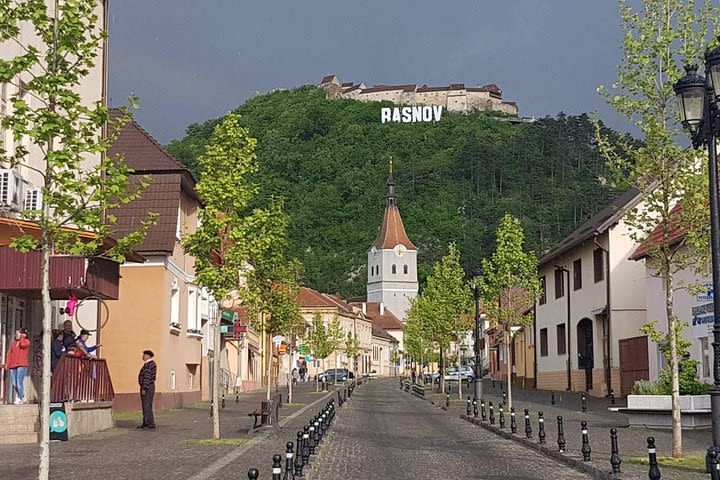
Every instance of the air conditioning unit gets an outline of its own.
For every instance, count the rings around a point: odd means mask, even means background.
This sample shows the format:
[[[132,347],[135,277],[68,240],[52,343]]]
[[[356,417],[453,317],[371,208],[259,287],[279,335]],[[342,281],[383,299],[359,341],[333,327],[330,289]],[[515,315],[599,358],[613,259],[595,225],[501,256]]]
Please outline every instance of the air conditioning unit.
[[[41,210],[43,206],[42,200],[42,188],[32,185],[26,185],[25,191],[24,210]]]
[[[9,208],[15,211],[21,211],[23,208],[24,199],[23,194],[23,183],[22,178],[17,171],[10,169],[0,169],[0,208]]]

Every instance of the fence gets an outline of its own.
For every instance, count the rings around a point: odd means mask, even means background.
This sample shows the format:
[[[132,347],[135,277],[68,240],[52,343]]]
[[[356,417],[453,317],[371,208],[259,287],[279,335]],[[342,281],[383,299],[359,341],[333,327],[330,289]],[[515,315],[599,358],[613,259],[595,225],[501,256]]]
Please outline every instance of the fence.
[[[80,357],[65,355],[60,358],[56,371],[53,374],[51,384],[51,402],[99,402],[112,401],[114,397],[114,392],[110,375],[105,359],[90,357]]]

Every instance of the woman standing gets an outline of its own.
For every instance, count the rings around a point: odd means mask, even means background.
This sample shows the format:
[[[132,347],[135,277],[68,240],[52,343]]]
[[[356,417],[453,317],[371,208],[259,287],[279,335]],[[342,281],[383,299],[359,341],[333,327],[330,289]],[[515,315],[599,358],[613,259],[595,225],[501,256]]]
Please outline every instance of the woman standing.
[[[16,396],[14,404],[23,404],[28,402],[24,394],[24,380],[29,365],[28,360],[29,347],[31,342],[27,337],[27,329],[20,329],[15,331],[15,339],[12,343],[8,351],[6,358],[6,367],[10,372],[11,383]]]

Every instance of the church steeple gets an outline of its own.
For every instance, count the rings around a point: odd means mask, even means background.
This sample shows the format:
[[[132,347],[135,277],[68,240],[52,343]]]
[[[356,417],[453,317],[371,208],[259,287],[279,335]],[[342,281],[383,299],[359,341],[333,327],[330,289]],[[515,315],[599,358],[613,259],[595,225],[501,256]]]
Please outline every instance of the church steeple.
[[[397,202],[395,191],[395,183],[393,175],[393,163],[391,157],[389,165],[389,174],[387,182],[388,190],[387,202],[387,206],[396,206]]]
[[[393,166],[391,158],[389,168],[389,173],[387,182],[388,190],[388,194],[386,198],[386,207],[385,212],[378,236],[372,245],[379,249],[391,249],[400,244],[404,245],[408,250],[417,250],[417,248],[407,236],[399,210],[397,206],[397,199],[395,189],[396,184],[393,175]]]

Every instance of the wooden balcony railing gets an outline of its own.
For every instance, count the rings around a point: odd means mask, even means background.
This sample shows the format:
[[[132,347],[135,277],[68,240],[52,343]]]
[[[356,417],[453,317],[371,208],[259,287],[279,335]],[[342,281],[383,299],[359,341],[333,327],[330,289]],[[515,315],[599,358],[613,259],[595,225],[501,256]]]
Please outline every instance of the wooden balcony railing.
[[[114,397],[114,392],[108,368],[105,359],[90,357],[80,357],[65,355],[60,358],[57,368],[52,376],[51,387],[51,402],[101,402],[112,401]]]

